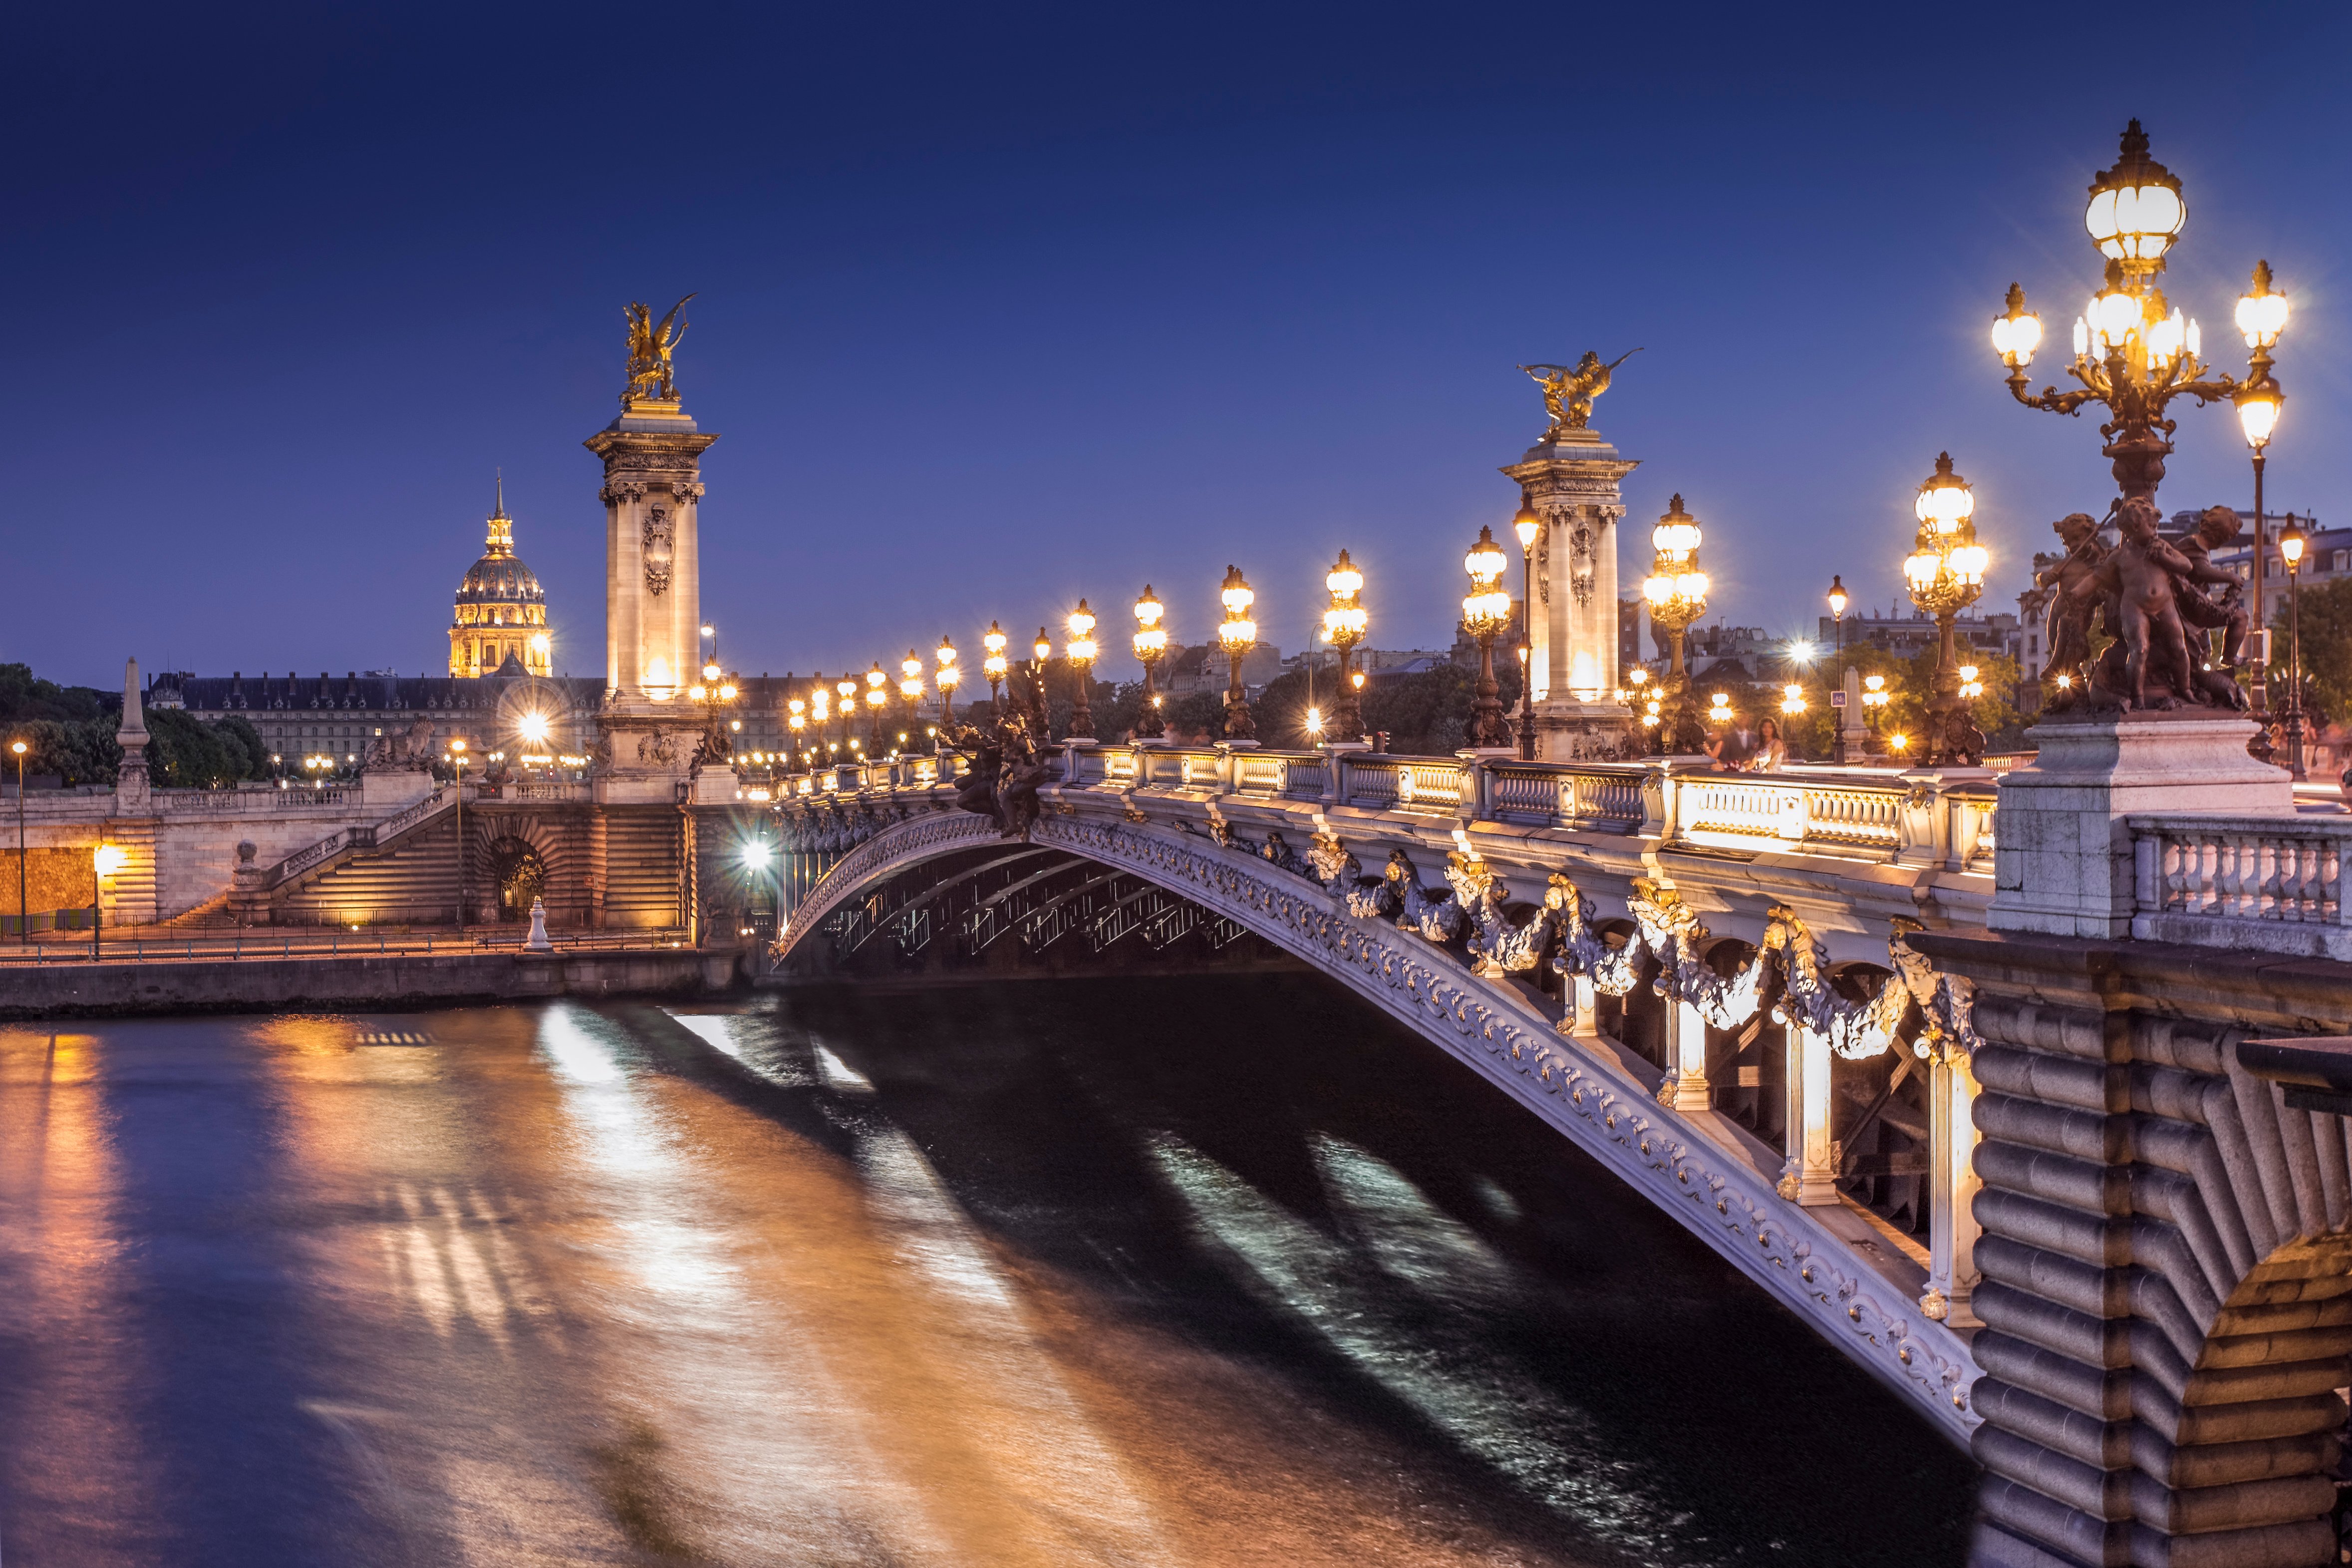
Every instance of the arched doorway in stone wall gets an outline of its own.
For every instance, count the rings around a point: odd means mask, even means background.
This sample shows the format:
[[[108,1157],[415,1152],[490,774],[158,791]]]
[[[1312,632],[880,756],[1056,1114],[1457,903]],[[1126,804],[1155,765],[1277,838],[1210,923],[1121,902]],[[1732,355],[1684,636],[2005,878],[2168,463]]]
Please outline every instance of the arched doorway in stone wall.
[[[497,894],[497,914],[500,922],[528,921],[533,902],[543,894],[546,880],[546,869],[537,849],[522,838],[509,836],[492,840],[486,852]]]

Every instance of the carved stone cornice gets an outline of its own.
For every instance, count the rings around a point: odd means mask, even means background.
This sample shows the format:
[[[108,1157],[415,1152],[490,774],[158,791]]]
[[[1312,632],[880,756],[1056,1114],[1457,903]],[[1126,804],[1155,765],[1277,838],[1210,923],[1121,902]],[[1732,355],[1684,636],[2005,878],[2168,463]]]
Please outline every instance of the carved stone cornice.
[[[1968,1396],[1978,1372],[1961,1338],[1923,1314],[1899,1286],[1842,1257],[1846,1245],[1809,1214],[1779,1197],[1774,1179],[1711,1141],[1616,1065],[1584,1052],[1506,984],[1476,978],[1442,949],[1386,920],[1347,914],[1326,889],[1279,870],[1244,848],[1221,848],[1205,834],[1182,834],[1114,819],[1045,814],[1030,837],[1137,875],[1236,923],[1335,978],[1457,1055],[1600,1159],[1963,1439],[1979,1421]],[[948,813],[919,817],[883,831],[843,857],[795,911],[775,946],[779,959],[877,876],[998,838],[992,822],[973,814]]]

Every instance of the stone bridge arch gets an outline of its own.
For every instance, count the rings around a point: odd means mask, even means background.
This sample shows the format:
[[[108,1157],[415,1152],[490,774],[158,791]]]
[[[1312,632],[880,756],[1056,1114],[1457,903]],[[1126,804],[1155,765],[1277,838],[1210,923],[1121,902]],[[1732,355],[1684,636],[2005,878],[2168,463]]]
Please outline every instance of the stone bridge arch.
[[[1643,1193],[1960,1440],[1974,1423],[1968,1386],[1976,1375],[1963,1343],[1896,1286],[1852,1258],[1848,1240],[1782,1191],[1780,1151],[1699,1135],[1660,1095],[1660,1069],[1583,1027],[1571,1035],[1541,990],[1526,979],[1477,975],[1454,948],[1431,940],[1405,919],[1352,912],[1300,862],[1279,862],[1205,832],[1153,821],[1047,810],[1028,841],[1129,874],[1231,921],[1358,995],[1455,1056]],[[1003,843],[987,818],[938,810],[880,825],[833,863],[793,910],[773,950],[780,965],[815,940],[827,917],[895,874],[967,851]],[[1654,1000],[1642,986],[1625,998],[1638,1007]]]

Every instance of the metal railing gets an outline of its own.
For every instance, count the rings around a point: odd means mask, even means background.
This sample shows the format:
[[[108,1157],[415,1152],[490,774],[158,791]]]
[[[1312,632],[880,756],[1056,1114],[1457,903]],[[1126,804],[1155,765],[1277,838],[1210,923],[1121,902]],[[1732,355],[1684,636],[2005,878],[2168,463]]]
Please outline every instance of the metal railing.
[[[247,927],[229,934],[173,936],[145,928],[136,933],[100,932],[99,963],[211,963],[405,956],[451,956],[494,953],[525,956],[528,926],[516,925],[494,931],[447,932],[291,927]],[[674,950],[689,946],[683,929],[550,934],[554,953]],[[71,940],[37,940],[26,944],[0,944],[0,972],[15,967],[88,966],[93,961],[88,936]]]

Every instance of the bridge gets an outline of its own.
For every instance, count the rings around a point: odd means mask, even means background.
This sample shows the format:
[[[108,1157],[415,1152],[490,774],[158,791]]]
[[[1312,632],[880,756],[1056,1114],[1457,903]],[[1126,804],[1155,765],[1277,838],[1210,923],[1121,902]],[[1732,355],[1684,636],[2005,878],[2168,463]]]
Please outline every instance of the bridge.
[[[955,806],[928,758],[803,774],[738,819],[735,841],[772,853],[783,919],[772,956],[787,974],[851,976],[937,972],[985,963],[1113,964],[1144,951],[1217,954],[1244,938],[1336,982],[1454,1055],[1664,1209],[1978,1458],[1989,1469],[1978,1562],[2044,1564],[2335,1562],[2335,1461],[2352,1370],[2352,1145],[2341,1116],[2304,1108],[2240,1059],[2249,1038],[2352,1032],[2352,927],[2339,896],[2352,817],[2299,812],[2281,770],[2245,758],[2246,720],[2159,714],[2041,729],[2042,753],[2021,769],[1716,771],[1702,758],[1601,764],[1383,756],[1359,749],[1065,744],[1025,839]]]

